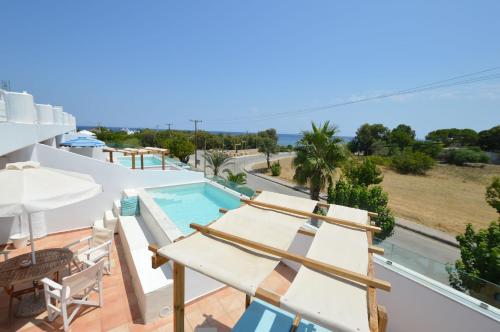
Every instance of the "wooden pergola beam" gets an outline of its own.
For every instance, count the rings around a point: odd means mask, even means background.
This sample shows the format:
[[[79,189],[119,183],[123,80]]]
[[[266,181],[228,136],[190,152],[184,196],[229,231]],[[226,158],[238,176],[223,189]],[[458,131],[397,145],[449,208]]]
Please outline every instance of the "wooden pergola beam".
[[[158,249],[159,249],[157,244],[150,244],[148,247],[149,250],[153,252],[152,261],[152,268],[155,269],[156,269],[165,264],[169,261],[169,259],[165,257],[158,254]]]
[[[374,232],[380,232],[381,228],[374,226],[362,224],[343,219],[326,216],[321,215],[304,211],[281,206],[273,204],[246,199],[240,197],[240,201],[244,202],[244,203],[271,209],[284,212],[322,220],[329,223],[334,224],[355,228],[364,230],[368,230]]]
[[[260,243],[245,239],[244,238],[201,225],[191,223],[190,227],[202,233],[217,237],[239,244],[296,262],[313,269],[335,275],[342,278],[377,288],[387,291],[390,291],[391,287],[390,283],[377,279],[336,266],[332,265],[282,250]]]
[[[368,248],[368,252],[373,253],[379,254],[380,255],[384,255],[384,248],[372,245],[369,245]],[[316,234],[316,232],[302,228],[301,227],[298,231],[299,234],[302,234],[307,236],[314,237]]]

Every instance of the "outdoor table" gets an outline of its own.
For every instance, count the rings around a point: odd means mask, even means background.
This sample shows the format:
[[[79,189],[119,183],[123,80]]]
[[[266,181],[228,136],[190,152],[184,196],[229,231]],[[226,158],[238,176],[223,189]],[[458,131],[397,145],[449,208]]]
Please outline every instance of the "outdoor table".
[[[0,287],[4,288],[6,292],[10,297],[9,304],[9,319],[11,316],[12,305],[14,297],[18,298],[22,295],[37,290],[37,281],[46,277],[55,276],[56,281],[61,271],[70,264],[74,254],[69,249],[63,248],[52,248],[50,249],[37,250],[35,253],[36,257],[36,264],[31,264],[26,267],[22,267],[20,263],[26,259],[31,259],[31,252],[17,256],[0,263]],[[26,316],[35,315],[43,311],[46,308],[39,303],[37,305],[33,305],[26,310],[22,310],[22,316]],[[17,290],[15,290],[15,286],[27,282],[33,282],[33,287]]]

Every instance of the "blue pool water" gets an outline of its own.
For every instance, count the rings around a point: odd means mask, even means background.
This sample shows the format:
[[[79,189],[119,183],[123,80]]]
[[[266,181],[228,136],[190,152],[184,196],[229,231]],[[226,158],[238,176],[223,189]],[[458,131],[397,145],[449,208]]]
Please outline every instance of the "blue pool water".
[[[194,231],[189,226],[190,222],[205,225],[220,217],[219,208],[232,209],[238,208],[240,204],[239,198],[225,191],[207,183],[196,184],[148,189],[147,191],[166,214],[176,225],[180,229],[183,234],[188,235]]]
[[[144,167],[161,167],[162,165],[161,157],[153,155],[145,155],[144,158]],[[189,168],[189,166],[179,161],[169,157],[165,157],[166,165],[173,165],[184,168]],[[124,157],[119,157],[118,162],[122,165],[129,168],[132,167],[132,162],[131,157],[128,156]],[[136,157],[136,167],[139,168],[141,164],[140,157]]]

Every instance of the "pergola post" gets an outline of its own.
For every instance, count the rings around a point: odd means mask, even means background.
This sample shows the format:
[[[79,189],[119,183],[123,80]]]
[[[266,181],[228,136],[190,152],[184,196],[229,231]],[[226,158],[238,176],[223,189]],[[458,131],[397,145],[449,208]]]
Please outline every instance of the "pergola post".
[[[131,154],[132,160],[132,169],[135,169],[135,153],[133,153]]]
[[[144,153],[140,153],[141,166],[141,170],[144,170]]]
[[[114,162],[113,157],[113,151],[110,150],[109,153],[109,158],[111,163],[113,163]]]
[[[161,152],[162,164],[162,170],[165,170],[165,154],[166,156],[165,152]]]
[[[251,300],[251,296],[247,294],[246,293],[245,302],[245,308],[248,308],[250,306]]]
[[[173,315],[174,321],[174,332],[184,332],[184,317],[185,285],[185,267],[181,264],[174,261],[173,266],[173,288],[174,286],[173,295],[173,299],[174,311]]]

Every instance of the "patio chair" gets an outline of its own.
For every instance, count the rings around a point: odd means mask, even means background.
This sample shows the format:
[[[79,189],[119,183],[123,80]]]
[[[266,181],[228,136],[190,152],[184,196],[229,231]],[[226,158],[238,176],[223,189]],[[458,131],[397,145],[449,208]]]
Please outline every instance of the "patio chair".
[[[62,278],[62,284],[59,284],[50,279],[46,278],[40,280],[44,287],[44,292],[48,316],[48,320],[52,322],[57,316],[61,316],[63,321],[64,331],[68,331],[69,325],[76,315],[82,306],[100,307],[103,305],[102,280],[104,261],[102,260],[94,264],[93,262],[84,262],[88,267],[78,273]],[[92,292],[98,293],[98,302],[90,301],[89,297]],[[71,305],[77,305],[69,315],[68,308]]]
[[[114,235],[114,231],[105,228],[94,226],[92,229],[92,234],[88,236],[69,244],[64,247],[74,251],[73,263],[77,270],[81,271],[85,261],[89,261],[95,263],[101,259],[105,259],[105,270],[107,274],[111,274],[111,252]],[[76,249],[71,249],[84,243],[85,245]]]

